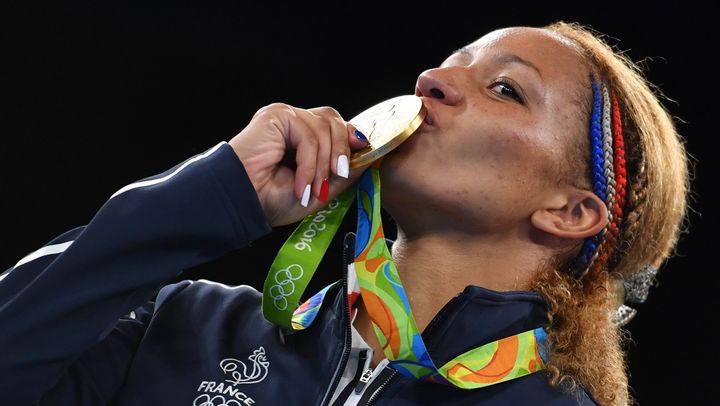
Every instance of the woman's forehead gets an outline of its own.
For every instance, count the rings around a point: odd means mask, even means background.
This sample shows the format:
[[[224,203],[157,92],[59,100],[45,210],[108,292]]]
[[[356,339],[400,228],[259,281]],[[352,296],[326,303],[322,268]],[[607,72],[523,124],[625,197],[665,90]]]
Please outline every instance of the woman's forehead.
[[[472,45],[483,46],[489,46],[508,39],[519,39],[525,41],[530,41],[536,44],[540,42],[555,43],[556,45],[565,46],[579,51],[577,44],[565,37],[553,31],[544,28],[528,27],[509,27],[492,31],[482,36],[472,43]]]
[[[543,77],[555,77],[579,80],[584,84],[589,84],[589,70],[581,55],[579,48],[575,43],[561,35],[545,29],[530,27],[512,27],[493,31],[481,37],[463,48],[464,52],[468,52],[474,55],[485,54],[506,55],[523,59],[529,62],[540,70]]]

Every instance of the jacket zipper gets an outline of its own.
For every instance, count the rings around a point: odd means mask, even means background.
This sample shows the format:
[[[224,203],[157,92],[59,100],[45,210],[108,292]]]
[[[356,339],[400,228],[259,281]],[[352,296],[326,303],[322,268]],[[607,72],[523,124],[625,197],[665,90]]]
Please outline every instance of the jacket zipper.
[[[352,337],[350,319],[350,311],[347,296],[348,285],[347,276],[347,258],[345,245],[348,239],[344,237],[342,255],[343,268],[342,275],[341,298],[343,310],[345,330],[345,342],[340,362],[336,369],[331,385],[326,392],[323,400],[321,404],[325,406],[329,405],[333,394],[340,380],[348,360],[352,344]]]
[[[365,406],[370,406],[376,403],[388,385],[395,379],[398,374],[397,370],[390,368],[392,372],[390,374],[384,381],[377,386],[370,397],[364,405]],[[451,302],[441,309],[441,311],[431,320],[430,324],[426,327],[425,331],[430,331],[434,328],[438,321],[444,317],[445,313],[447,313],[458,297],[451,299]]]
[[[381,395],[384,390],[395,377],[397,375],[397,371],[391,368],[390,367],[391,372],[389,376],[378,386],[376,388],[368,400],[365,404],[365,406],[369,406],[375,403],[379,399]]]
[[[379,398],[387,386],[398,374],[396,370],[384,365],[379,372],[377,366],[375,370],[369,369],[365,371],[355,385],[354,393],[361,393],[365,389],[373,391],[364,406],[369,406],[375,403]],[[350,318],[350,311],[347,300],[343,300],[343,309],[346,316],[346,340],[345,349],[331,386],[326,393],[322,406],[328,406],[332,396],[339,382],[348,360],[352,344],[352,336]],[[347,250],[345,246],[348,241],[348,236],[353,234],[348,234],[343,242],[343,271],[342,276],[343,292],[347,294]],[[389,375],[378,385],[374,385],[386,370],[390,371]],[[364,387],[369,383],[371,384],[366,388]]]
[[[354,406],[365,405],[375,392],[386,381],[388,377],[392,375],[396,372],[393,368],[389,367],[389,362],[387,359],[383,359],[375,368],[368,368],[362,373],[362,377],[354,383],[354,388],[349,395],[340,403]]]
[[[355,374],[353,378],[338,396],[336,400],[333,404],[333,406],[342,406],[351,395],[353,391],[360,383],[366,376],[367,372],[365,369],[368,358],[368,354],[369,350],[361,350],[358,355],[358,363]]]
[[[355,393],[360,393],[362,392],[364,388],[371,379],[373,375],[373,369],[369,368],[363,372],[362,375],[359,380],[355,385],[354,390]]]

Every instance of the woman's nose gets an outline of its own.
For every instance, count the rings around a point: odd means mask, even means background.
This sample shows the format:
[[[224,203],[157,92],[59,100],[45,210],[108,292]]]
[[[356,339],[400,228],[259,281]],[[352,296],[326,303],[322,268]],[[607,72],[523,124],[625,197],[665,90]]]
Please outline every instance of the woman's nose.
[[[418,77],[416,85],[416,95],[434,98],[445,104],[452,105],[458,104],[463,99],[463,93],[452,73],[450,68],[436,68],[425,71]]]

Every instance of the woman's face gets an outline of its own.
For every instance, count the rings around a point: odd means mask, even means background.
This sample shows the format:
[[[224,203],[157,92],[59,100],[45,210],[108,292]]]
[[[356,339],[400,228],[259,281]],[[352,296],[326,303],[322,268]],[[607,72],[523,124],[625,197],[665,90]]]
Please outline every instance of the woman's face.
[[[582,106],[591,95],[589,71],[568,42],[544,30],[532,28],[512,28],[492,32],[450,56],[439,67],[425,71],[418,77],[416,89],[429,113],[419,131],[383,160],[383,206],[399,224],[421,217],[426,222],[436,218],[439,225],[475,232],[480,228],[497,231],[509,231],[552,198],[554,192],[567,185],[560,181],[569,167],[577,160],[578,143],[582,143],[588,132]]]

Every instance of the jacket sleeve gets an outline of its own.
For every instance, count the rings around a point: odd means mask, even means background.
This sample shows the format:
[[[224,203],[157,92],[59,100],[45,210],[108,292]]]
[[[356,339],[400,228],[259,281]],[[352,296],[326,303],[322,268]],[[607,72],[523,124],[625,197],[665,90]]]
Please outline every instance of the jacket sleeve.
[[[135,309],[141,315],[127,320],[126,331],[114,332],[124,348],[110,364],[116,367],[116,379],[121,379],[133,353],[126,350],[139,340],[149,318],[143,308],[164,284],[188,268],[207,262],[242,246],[271,231],[254,190],[240,161],[227,143],[222,142],[209,150],[191,158],[163,173],[123,187],[108,200],[86,226],[66,232],[24,258],[0,276],[0,397],[2,404],[22,405],[35,404],[48,389],[67,379],[68,367],[86,353],[102,353],[94,348],[110,334],[121,319]]]

